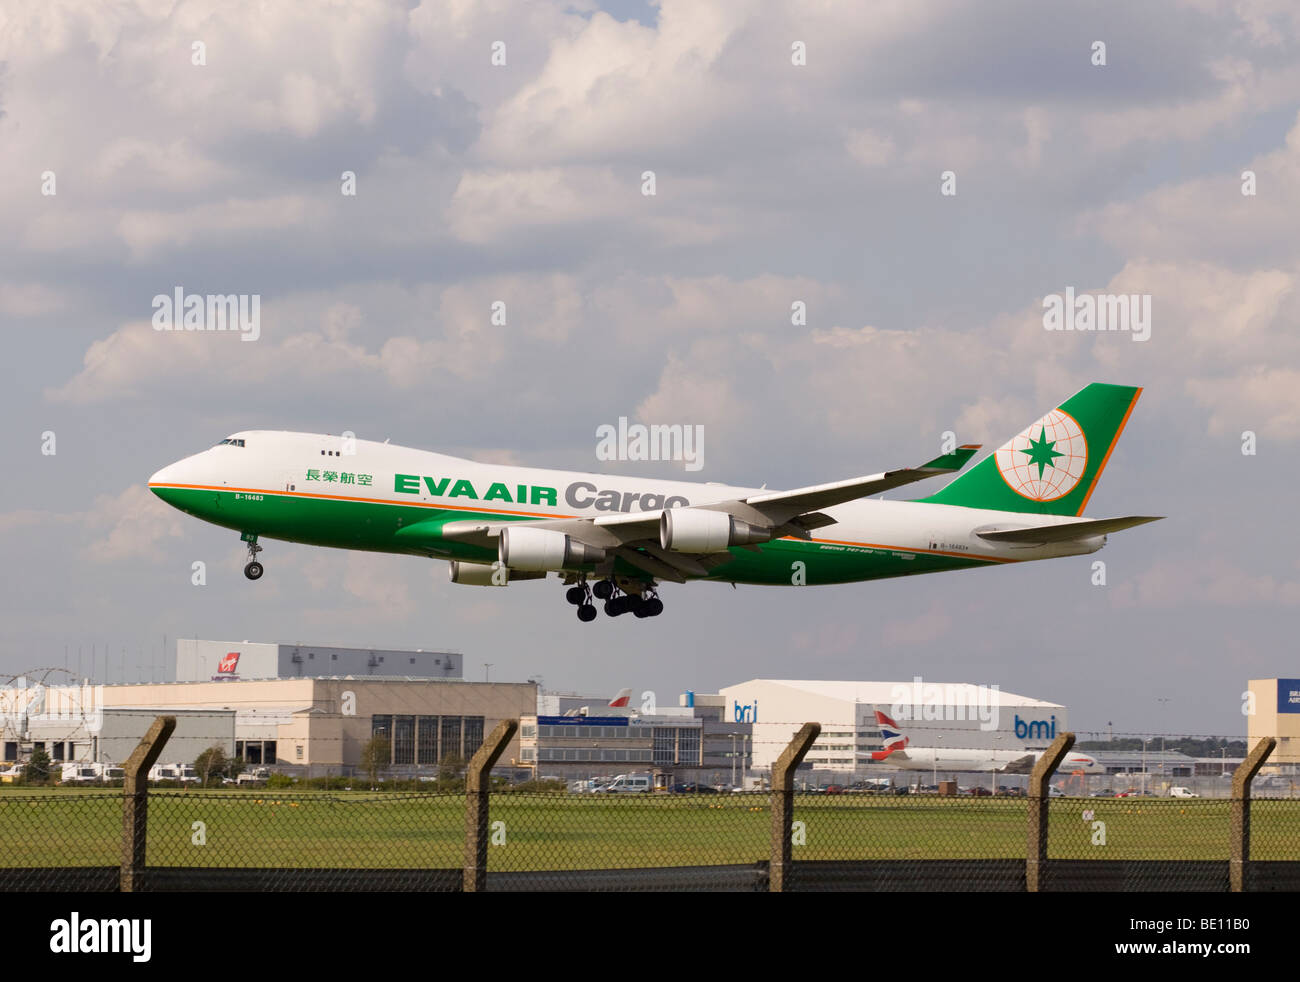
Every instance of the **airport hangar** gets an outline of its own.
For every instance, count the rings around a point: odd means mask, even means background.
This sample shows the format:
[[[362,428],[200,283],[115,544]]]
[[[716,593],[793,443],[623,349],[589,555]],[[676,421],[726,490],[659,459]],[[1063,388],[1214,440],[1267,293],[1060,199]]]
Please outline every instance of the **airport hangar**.
[[[51,751],[57,737],[62,758],[120,764],[156,715],[177,714],[177,731],[160,759],[190,762],[202,748],[217,745],[252,766],[266,765],[288,774],[312,776],[351,774],[360,771],[362,748],[376,734],[389,738],[390,776],[433,772],[447,758],[469,759],[499,720],[537,713],[536,683],[466,682],[460,677],[464,658],[458,653],[313,645],[183,640],[177,642],[177,682],[89,686],[84,720],[78,725],[32,717],[24,745],[6,735],[6,754],[24,752],[39,738]],[[517,734],[502,754],[503,764],[519,756]],[[97,739],[111,719],[114,740]]]
[[[929,683],[916,678],[910,681],[833,681],[754,679],[720,689],[729,719],[753,723],[753,768],[767,771],[806,721],[819,721],[822,731],[798,770],[846,781],[886,776],[896,770],[887,763],[872,761],[871,754],[881,749],[882,737],[875,716],[876,709],[892,717],[911,746],[1001,750],[1044,750],[1058,734],[1068,729],[1068,711],[1065,706],[971,683]]]

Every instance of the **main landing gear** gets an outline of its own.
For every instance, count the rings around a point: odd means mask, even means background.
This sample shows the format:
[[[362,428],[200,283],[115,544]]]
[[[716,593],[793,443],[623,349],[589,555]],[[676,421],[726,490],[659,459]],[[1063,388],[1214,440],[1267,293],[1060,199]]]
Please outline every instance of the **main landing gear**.
[[[568,580],[572,583],[565,592],[566,600],[577,607],[577,615],[580,621],[589,622],[597,617],[597,609],[592,598],[603,601],[603,609],[608,616],[615,617],[631,612],[638,618],[653,617],[662,614],[664,607],[653,584],[640,581],[624,580],[621,584],[611,577],[589,584],[585,576]]]
[[[256,543],[256,535],[244,538],[248,545],[249,561],[244,568],[244,575],[250,580],[255,581],[261,578],[264,572],[264,566],[255,558],[264,549]]]

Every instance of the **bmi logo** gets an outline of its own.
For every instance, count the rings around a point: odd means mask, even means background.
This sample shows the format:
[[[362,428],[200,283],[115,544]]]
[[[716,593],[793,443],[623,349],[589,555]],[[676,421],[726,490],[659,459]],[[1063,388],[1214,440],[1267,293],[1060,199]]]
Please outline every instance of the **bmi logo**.
[[[1016,436],[996,452],[995,459],[1000,474],[1011,489],[1021,496],[1038,501],[1049,501],[1061,498],[1073,490],[1083,475],[1087,464],[1087,444],[1082,430],[1073,418],[1056,408]]]
[[[1056,739],[1056,718],[1053,714],[1048,721],[1041,720],[1023,721],[1017,713],[1014,718],[1014,728],[1015,736],[1019,739]]]
[[[220,661],[217,668],[218,674],[234,674],[236,670],[240,654],[239,652],[228,652]]]

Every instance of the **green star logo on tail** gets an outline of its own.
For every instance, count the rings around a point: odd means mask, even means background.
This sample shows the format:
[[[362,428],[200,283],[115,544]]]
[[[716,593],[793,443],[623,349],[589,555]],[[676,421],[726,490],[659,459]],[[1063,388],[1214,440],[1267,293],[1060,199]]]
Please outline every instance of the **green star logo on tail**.
[[[1063,453],[1055,451],[1056,441],[1047,441],[1045,437],[1045,427],[1041,427],[1038,441],[1034,441],[1030,436],[1030,448],[1019,451],[1029,456],[1031,466],[1037,463],[1039,479],[1041,479],[1046,465],[1055,468],[1055,458],[1065,455]]]

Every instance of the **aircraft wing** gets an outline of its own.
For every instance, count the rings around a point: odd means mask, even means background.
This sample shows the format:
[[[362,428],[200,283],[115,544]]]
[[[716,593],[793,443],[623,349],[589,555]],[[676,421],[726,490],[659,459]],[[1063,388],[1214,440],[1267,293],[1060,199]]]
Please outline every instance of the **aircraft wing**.
[[[731,559],[729,551],[701,554],[662,549],[659,534],[662,509],[647,512],[518,522],[430,519],[402,529],[397,535],[412,540],[454,539],[492,548],[502,529],[522,525],[562,532],[583,543],[608,550],[617,557],[658,578],[683,582],[689,577],[706,577],[711,569]],[[773,538],[788,537],[809,538],[812,530],[835,522],[820,509],[883,492],[919,480],[960,470],[979,449],[979,445],[964,445],[923,465],[789,491],[763,492],[744,498],[697,504],[676,511],[722,512],[751,525],[773,529]]]
[[[852,479],[788,491],[763,493],[739,500],[700,506],[708,510],[724,510],[746,521],[756,520],[738,512],[746,510],[774,525],[779,525],[817,510],[887,491],[926,478],[960,470],[979,449],[979,445],[963,445],[951,453],[942,455],[915,468],[905,468]]]

